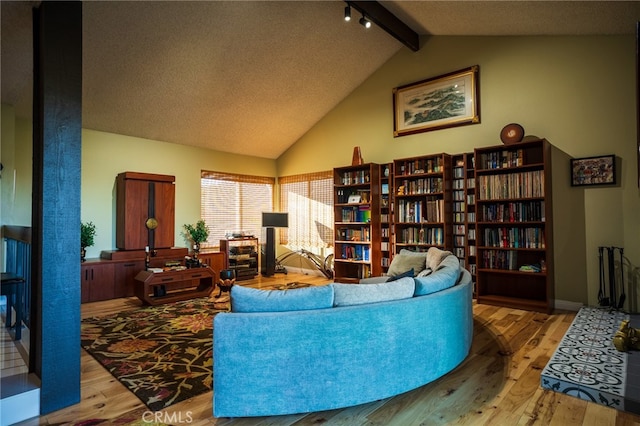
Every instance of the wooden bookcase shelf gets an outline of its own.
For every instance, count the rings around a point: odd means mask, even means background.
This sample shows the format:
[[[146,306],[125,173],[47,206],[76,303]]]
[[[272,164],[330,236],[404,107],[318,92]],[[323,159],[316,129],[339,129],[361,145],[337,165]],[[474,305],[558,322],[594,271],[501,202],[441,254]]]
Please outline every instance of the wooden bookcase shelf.
[[[334,281],[356,283],[362,278],[373,276],[379,276],[382,272],[381,253],[380,249],[381,241],[380,210],[380,165],[372,163],[368,163],[360,165],[334,168]]]
[[[415,251],[424,251],[433,246],[448,250],[452,247],[451,174],[451,156],[447,154],[432,155],[394,160],[393,190],[394,204],[394,252],[398,253],[401,249],[407,249]]]
[[[393,251],[393,239],[391,238],[393,233],[393,191],[391,190],[393,183],[393,163],[380,164],[380,251],[381,255],[380,260],[382,273],[386,273],[392,259]]]
[[[477,268],[477,298],[479,303],[495,304],[521,309],[530,309],[551,313],[554,307],[553,240],[551,189],[550,144],[543,139],[514,144],[475,149]]]
[[[452,156],[452,218],[453,252],[460,260],[461,266],[465,268],[471,273],[474,284],[474,298],[476,293],[475,285],[476,267],[476,231],[475,178],[474,153],[464,153]]]

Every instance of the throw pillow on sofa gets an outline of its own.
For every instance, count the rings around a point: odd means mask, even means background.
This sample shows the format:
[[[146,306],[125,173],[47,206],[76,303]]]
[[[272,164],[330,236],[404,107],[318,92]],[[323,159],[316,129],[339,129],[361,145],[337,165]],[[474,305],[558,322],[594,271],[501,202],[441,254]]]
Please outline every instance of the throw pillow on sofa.
[[[438,268],[441,262],[448,256],[452,254],[450,251],[441,250],[436,247],[430,247],[426,254],[426,267],[434,271]]]
[[[414,252],[403,248],[399,253],[394,255],[388,270],[387,275],[394,276],[402,274],[413,268],[415,274],[425,269],[426,259],[426,252]]]
[[[348,284],[334,283],[330,285],[334,288],[334,306],[348,306],[387,301],[404,299],[413,297],[415,288],[414,278],[405,277],[395,281],[376,284]]]
[[[264,290],[236,285],[231,288],[230,294],[231,308],[231,312],[277,312],[318,309],[329,308],[333,307],[334,295],[334,290],[330,285],[322,286],[314,286],[303,288],[284,290]]]
[[[460,275],[460,264],[459,259],[453,254],[447,256],[440,262],[438,267],[429,275],[425,277],[418,277],[414,278],[415,284],[415,296],[421,296],[433,293],[451,287],[456,284]]]

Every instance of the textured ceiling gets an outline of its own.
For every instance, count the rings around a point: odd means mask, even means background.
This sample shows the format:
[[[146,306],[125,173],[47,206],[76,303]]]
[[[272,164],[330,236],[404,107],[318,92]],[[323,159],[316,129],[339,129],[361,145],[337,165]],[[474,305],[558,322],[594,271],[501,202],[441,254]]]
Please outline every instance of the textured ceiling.
[[[399,50],[405,47],[376,26],[366,32],[357,22],[345,23],[342,19],[345,2],[333,1],[171,1],[113,2],[91,1],[83,3],[83,127],[103,131],[268,158],[277,158],[345,97]],[[494,35],[633,34],[640,15],[640,2],[582,1],[380,1],[383,5],[421,35]],[[31,115],[31,7],[39,2],[2,2],[0,6],[2,30],[2,102],[15,106],[17,115],[27,117]]]

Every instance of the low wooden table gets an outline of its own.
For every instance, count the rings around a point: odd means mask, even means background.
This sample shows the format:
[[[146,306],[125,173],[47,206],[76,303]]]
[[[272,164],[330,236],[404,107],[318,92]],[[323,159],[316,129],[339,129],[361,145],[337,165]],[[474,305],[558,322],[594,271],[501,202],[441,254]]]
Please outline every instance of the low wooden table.
[[[175,271],[154,272],[145,270],[136,275],[135,295],[144,303],[151,305],[157,305],[201,297],[208,297],[215,286],[214,281],[215,273],[210,267],[201,267]]]

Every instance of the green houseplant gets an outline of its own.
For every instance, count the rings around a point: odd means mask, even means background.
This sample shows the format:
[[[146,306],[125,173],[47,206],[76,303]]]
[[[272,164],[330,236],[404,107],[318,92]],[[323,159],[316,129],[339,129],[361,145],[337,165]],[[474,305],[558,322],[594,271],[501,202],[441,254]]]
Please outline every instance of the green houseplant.
[[[81,260],[84,261],[86,254],[86,247],[94,246],[94,238],[96,234],[96,226],[90,221],[85,223],[81,221],[81,235],[80,239],[81,251]]]
[[[197,258],[201,243],[207,240],[209,233],[209,229],[205,222],[201,218],[195,225],[189,224],[184,224],[183,226],[186,232],[187,237],[193,241],[193,246],[194,254],[195,258]]]

